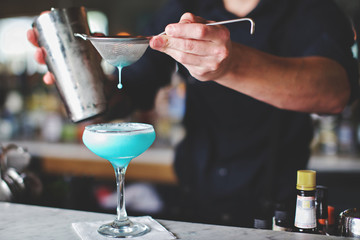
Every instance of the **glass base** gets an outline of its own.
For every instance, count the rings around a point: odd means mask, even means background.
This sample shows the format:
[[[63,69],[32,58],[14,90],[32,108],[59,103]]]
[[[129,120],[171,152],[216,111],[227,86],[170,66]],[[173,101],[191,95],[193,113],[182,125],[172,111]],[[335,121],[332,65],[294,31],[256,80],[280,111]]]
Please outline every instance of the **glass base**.
[[[115,220],[114,222],[100,226],[98,230],[99,233],[107,237],[118,238],[127,238],[140,236],[145,234],[149,232],[151,228],[144,224],[140,223],[132,222],[129,220],[123,221],[119,221]]]

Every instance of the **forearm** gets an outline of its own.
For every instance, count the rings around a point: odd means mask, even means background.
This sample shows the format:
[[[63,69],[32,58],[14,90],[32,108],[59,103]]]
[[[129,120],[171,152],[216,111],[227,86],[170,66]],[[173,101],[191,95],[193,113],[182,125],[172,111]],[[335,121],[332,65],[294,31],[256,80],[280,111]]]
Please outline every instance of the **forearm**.
[[[348,101],[350,93],[350,89],[346,72],[342,66],[334,61],[323,57],[287,58],[279,57],[264,53],[242,45],[233,43],[231,59],[227,73],[215,81],[220,84],[282,109],[313,113],[328,113],[332,114],[341,112]]]

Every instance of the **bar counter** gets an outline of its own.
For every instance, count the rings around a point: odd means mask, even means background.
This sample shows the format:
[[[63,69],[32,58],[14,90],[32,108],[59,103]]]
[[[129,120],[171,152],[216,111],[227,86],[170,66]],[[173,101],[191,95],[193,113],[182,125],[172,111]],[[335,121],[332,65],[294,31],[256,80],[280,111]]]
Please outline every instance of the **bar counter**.
[[[30,240],[34,239],[39,240],[45,239],[64,240],[81,240],[72,227],[72,223],[77,222],[86,222],[106,220],[112,221],[116,215],[70,210],[35,206],[19,204],[0,202],[0,240]],[[156,219],[160,223],[180,239],[189,240],[207,240],[211,239],[232,240],[236,239],[253,240],[269,239],[274,240],[282,240],[286,239],[299,240],[344,239],[351,239],[353,238],[333,237],[319,235],[285,232],[279,232],[268,230],[264,230],[223,226],[163,220]],[[133,239],[142,239],[140,237]]]
[[[10,142],[2,142],[5,145],[12,143],[24,148],[34,157],[40,159],[40,165],[44,173],[55,175],[90,176],[98,178],[109,178],[114,179],[114,171],[110,163],[106,160],[94,154],[82,144],[74,143],[52,143],[32,141],[14,141]],[[177,182],[173,167],[174,152],[169,148],[151,148],[144,153],[132,160],[127,170],[126,177],[127,180],[135,180],[159,183],[176,184]]]
[[[40,166],[45,173],[57,175],[90,176],[101,178],[114,178],[114,171],[109,162],[94,154],[82,144],[48,143],[44,142],[22,141],[10,142],[14,143],[20,146],[26,148],[33,157],[37,157],[41,159]],[[126,175],[126,179],[131,180],[138,180],[158,183],[177,184],[177,179],[173,167],[174,151],[170,148],[157,148],[152,147],[130,162]],[[360,161],[358,157],[321,156],[313,155],[310,160],[308,167],[310,169],[323,172],[342,172],[347,173],[351,172],[360,173]],[[2,142],[9,145],[9,142]]]

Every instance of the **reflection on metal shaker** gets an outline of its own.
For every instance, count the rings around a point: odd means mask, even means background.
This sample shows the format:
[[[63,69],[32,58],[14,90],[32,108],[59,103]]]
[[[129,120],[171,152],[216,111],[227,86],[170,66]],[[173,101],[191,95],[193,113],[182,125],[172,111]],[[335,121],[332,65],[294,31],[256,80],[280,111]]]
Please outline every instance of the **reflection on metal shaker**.
[[[100,64],[100,58],[91,43],[74,37],[75,32],[90,34],[89,26],[88,26],[86,9],[82,7],[79,8],[53,9],[46,13],[42,14],[34,21],[33,26],[38,37],[39,46],[43,48],[46,53],[46,63],[49,70],[54,76],[56,80],[55,84],[66,108],[69,118],[74,122],[79,122],[94,117],[106,111],[106,102],[103,85],[105,77]]]
[[[340,234],[341,236],[350,237],[360,238],[360,209],[358,208],[354,208],[352,209],[348,209],[340,213],[340,217],[339,222],[340,226],[339,227]]]

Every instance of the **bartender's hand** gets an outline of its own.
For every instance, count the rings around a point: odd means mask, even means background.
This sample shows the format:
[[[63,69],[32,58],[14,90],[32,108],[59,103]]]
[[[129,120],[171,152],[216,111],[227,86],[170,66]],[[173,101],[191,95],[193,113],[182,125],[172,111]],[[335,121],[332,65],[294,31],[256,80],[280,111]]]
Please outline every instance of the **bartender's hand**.
[[[189,71],[192,76],[199,80],[205,81],[208,80],[215,80],[225,74],[228,69],[231,55],[230,56],[232,45],[230,38],[230,34],[227,28],[221,25],[209,26],[203,24],[209,22],[202,18],[189,13],[184,13],[179,22],[179,23],[168,25],[165,30],[166,35],[156,36],[153,37],[150,42],[150,47],[156,50],[166,53],[185,66]]]
[[[44,49],[40,48],[38,44],[38,40],[37,33],[35,28],[34,28],[27,30],[27,38],[29,42],[33,44],[36,48],[35,54],[34,56],[36,61],[41,64],[46,64],[45,60],[46,56],[46,53]],[[48,72],[43,76],[43,81],[47,84],[53,84],[55,81],[55,79],[52,73]],[[46,13],[50,11],[45,11],[40,14],[40,15]]]
[[[301,112],[327,114],[336,114],[341,112],[346,105],[350,95],[350,87],[347,74],[344,67],[332,59],[320,56],[294,57],[281,57],[271,54],[231,41],[229,32],[226,27],[220,25],[210,26],[205,25],[206,21],[190,13],[185,13],[179,23],[171,24],[166,27],[166,35],[152,37],[150,47],[168,54],[187,68],[192,76],[200,80],[214,80],[219,84],[281,109]]]
[[[35,28],[34,28],[27,30],[27,37],[29,42],[33,44],[36,48],[34,59],[40,64],[46,64],[45,60],[46,58],[46,51],[42,48],[39,46],[38,41],[37,33]],[[43,77],[43,79],[44,83],[49,85],[54,83],[55,82],[55,78],[53,74],[51,72],[47,72]],[[105,34],[101,33],[94,33],[93,36],[102,36]]]
[[[27,37],[30,43],[32,43],[36,48],[35,54],[34,56],[36,61],[41,64],[46,64],[45,60],[46,56],[46,53],[44,49],[40,48],[38,44],[38,40],[36,32],[36,29],[32,28],[27,31]],[[43,81],[47,84],[53,84],[55,81],[55,79],[52,73],[48,72],[43,76]]]

